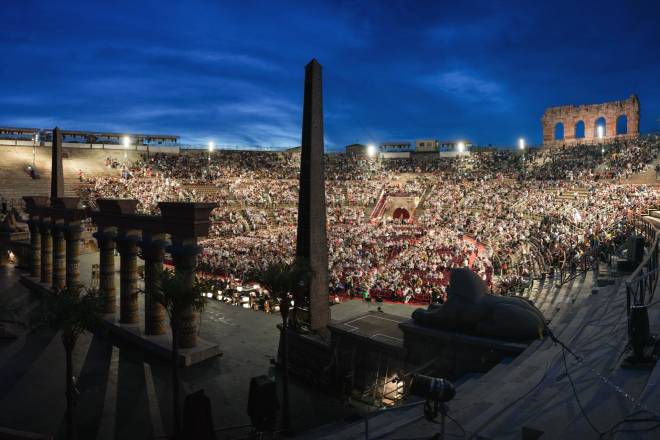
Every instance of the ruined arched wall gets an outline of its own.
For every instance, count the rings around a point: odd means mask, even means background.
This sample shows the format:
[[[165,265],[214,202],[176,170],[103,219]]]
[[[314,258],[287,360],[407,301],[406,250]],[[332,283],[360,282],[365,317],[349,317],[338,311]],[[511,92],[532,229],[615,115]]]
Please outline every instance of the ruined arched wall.
[[[628,99],[620,101],[615,101],[591,105],[572,105],[547,108],[541,119],[543,128],[543,145],[566,145],[586,143],[592,143],[598,140],[594,121],[603,116],[606,120],[605,134],[602,141],[607,141],[616,138],[627,138],[639,136],[640,101],[635,94]],[[628,133],[623,135],[616,135],[616,120],[621,115],[626,115]],[[575,126],[581,119],[585,123],[585,138],[575,139]],[[555,125],[560,122],[564,124],[564,140],[554,140]]]

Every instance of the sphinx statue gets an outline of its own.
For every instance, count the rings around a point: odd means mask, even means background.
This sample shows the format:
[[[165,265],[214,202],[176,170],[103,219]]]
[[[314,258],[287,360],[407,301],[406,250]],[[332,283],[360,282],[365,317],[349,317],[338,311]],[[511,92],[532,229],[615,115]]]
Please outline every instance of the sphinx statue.
[[[417,324],[442,330],[458,332],[472,335],[514,341],[527,341],[543,337],[545,326],[545,319],[541,312],[530,302],[522,298],[491,295],[486,284],[477,274],[466,268],[459,268],[451,271],[446,304],[440,305],[431,305],[426,309],[418,309],[413,312],[412,316]]]

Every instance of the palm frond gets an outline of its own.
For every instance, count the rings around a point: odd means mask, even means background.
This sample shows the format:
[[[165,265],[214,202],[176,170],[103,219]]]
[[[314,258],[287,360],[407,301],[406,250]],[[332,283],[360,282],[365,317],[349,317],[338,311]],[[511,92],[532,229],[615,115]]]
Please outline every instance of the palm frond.
[[[46,296],[44,307],[44,322],[50,327],[76,337],[85,330],[93,327],[99,323],[101,319],[103,311],[103,299],[98,290],[90,288],[84,289],[76,287],[77,288],[66,288],[61,290],[56,294]]]
[[[307,287],[313,273],[311,268],[306,260],[298,258],[293,263],[279,262],[275,262],[262,269],[256,269],[248,273],[247,278],[263,286],[274,295],[280,298],[284,298],[289,293],[293,294]]]
[[[180,312],[192,308],[192,310],[200,312],[203,311],[205,304],[205,297],[201,294],[209,290],[208,283],[204,280],[198,278],[194,275],[174,271],[166,268],[159,276],[160,287],[144,293],[153,300],[163,306],[171,317],[173,313]],[[189,276],[193,276],[192,289],[189,285]]]

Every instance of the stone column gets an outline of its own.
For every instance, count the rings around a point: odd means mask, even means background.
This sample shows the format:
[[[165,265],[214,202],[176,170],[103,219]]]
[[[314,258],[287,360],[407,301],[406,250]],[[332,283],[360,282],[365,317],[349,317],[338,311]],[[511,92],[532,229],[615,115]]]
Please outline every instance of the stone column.
[[[184,277],[184,283],[192,292],[197,262],[197,256],[201,251],[201,247],[198,246],[195,239],[181,239],[174,237],[172,239],[173,244],[167,248],[172,257],[176,272]],[[197,346],[198,314],[191,307],[181,313],[180,319],[179,338],[179,346],[182,348],[191,348]]]
[[[138,275],[137,266],[138,244],[141,241],[139,235],[134,231],[121,231],[117,239],[118,247],[120,254],[120,323],[125,324],[134,324],[139,322],[138,305]]]
[[[65,229],[66,249],[66,286],[69,288],[75,288],[80,287],[80,241],[82,232],[82,228],[79,222],[74,222],[66,225]]]
[[[115,239],[117,235],[116,228],[104,227],[99,227],[99,230],[93,235],[97,240],[100,253],[99,272],[99,288],[101,296],[104,298],[104,313],[113,315],[116,311],[116,297],[115,274],[115,258],[114,254],[116,247]]]
[[[30,243],[31,247],[30,258],[30,273],[32,277],[37,278],[41,276],[41,235],[39,227],[39,218],[31,217],[28,223],[30,234]]]
[[[151,294],[160,288],[160,277],[163,271],[163,266],[165,249],[169,244],[163,234],[151,234],[143,231],[141,246],[142,250],[142,257],[145,263],[144,272],[145,308],[145,334],[150,335],[157,335],[164,334],[166,330],[166,312],[163,306],[154,300]]]
[[[52,245],[52,287],[56,290],[60,290],[64,288],[66,283],[66,257],[64,231],[64,226],[62,223],[54,222],[51,223]]]
[[[53,244],[50,226],[50,218],[42,218],[40,222],[41,242],[41,277],[40,281],[49,285],[50,286],[52,282],[52,261]]]

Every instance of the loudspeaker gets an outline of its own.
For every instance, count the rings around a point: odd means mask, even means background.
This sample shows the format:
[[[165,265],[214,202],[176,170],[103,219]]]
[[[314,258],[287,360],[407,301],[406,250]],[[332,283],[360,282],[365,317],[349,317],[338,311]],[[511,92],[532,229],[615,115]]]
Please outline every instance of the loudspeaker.
[[[279,404],[275,382],[266,375],[251,378],[250,384],[248,406],[247,411],[253,426],[257,429],[261,431],[273,430],[276,425]]]
[[[633,236],[628,237],[627,250],[628,248],[627,260],[637,265],[642,262],[644,255],[644,238],[640,236]]]

